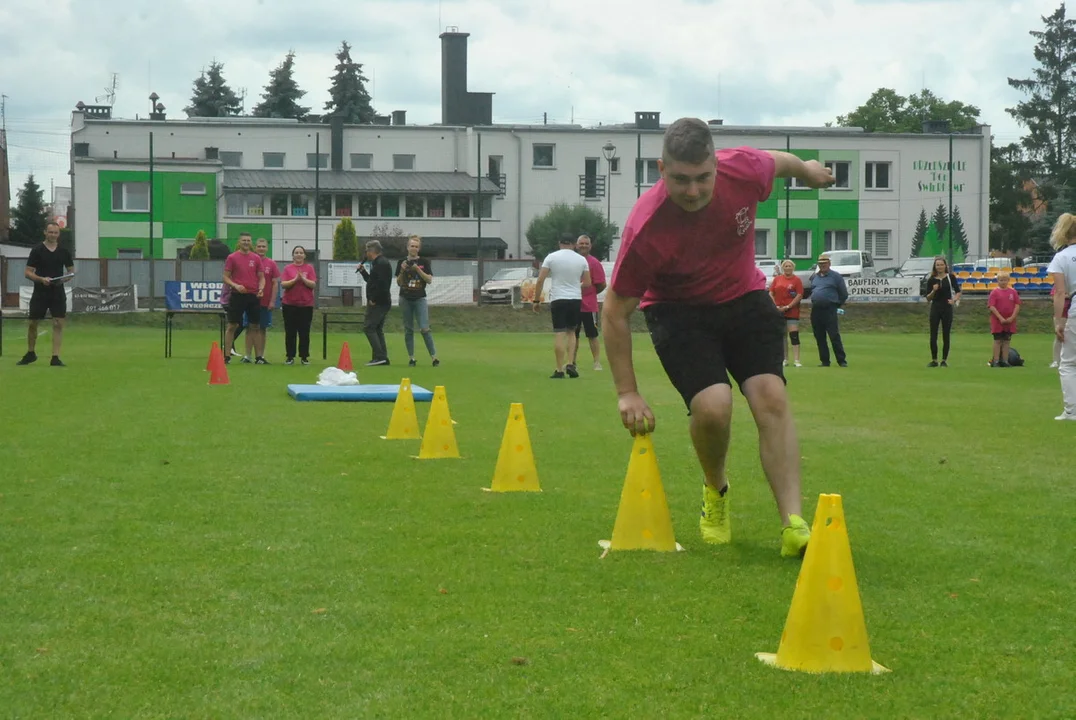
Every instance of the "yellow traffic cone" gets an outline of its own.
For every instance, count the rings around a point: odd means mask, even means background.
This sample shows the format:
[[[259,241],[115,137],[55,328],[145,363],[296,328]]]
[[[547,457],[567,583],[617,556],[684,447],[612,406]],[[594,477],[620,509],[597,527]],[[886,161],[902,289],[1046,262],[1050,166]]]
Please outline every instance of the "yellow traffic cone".
[[[790,609],[776,654],[755,653],[761,661],[782,669],[816,673],[847,672],[868,672],[879,674],[889,670],[872,661],[840,495],[821,494],[815,516],[811,536],[797,581]]]
[[[412,440],[420,438],[418,423],[411,382],[408,378],[402,378],[398,393],[393,409],[386,435],[381,437],[382,439],[401,440]]]
[[[684,549],[675,541],[670,515],[650,433],[635,436],[611,541],[600,541],[599,545],[607,551],[645,549],[661,551],[671,551]]]
[[[427,459],[460,458],[444,386],[435,386],[434,396],[422,438],[418,459]]]
[[[507,421],[490,490],[494,492],[524,491],[541,492],[538,475],[534,459],[522,403],[511,403]]]

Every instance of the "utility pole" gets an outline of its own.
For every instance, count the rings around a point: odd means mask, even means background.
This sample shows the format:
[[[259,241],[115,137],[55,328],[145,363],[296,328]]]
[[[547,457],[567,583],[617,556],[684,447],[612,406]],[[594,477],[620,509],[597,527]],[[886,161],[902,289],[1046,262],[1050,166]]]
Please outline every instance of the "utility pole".
[[[6,138],[6,100],[9,97],[5,94],[0,94],[0,125],[2,125],[1,129]]]

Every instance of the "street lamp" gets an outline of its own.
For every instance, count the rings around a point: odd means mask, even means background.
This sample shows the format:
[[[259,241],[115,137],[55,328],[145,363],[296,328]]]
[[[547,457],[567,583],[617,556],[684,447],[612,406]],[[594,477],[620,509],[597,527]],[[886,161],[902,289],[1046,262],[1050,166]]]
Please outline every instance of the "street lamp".
[[[604,156],[607,161],[607,180],[605,189],[607,197],[607,224],[611,224],[611,172],[612,162],[616,157],[616,146],[610,141],[603,146],[602,151]]]

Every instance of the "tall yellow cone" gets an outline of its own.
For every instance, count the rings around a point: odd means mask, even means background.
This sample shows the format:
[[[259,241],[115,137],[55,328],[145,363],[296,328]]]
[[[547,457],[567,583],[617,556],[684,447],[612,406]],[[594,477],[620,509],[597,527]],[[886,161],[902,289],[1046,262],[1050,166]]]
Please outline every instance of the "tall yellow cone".
[[[491,491],[496,492],[523,491],[541,492],[522,403],[511,403],[510,409],[493,477]]]
[[[682,548],[675,542],[671,519],[650,434],[635,436],[611,541],[600,541],[600,545],[608,550],[627,550],[644,549],[662,551],[674,551]]]
[[[838,494],[821,494],[815,516],[810,541],[801,567],[789,612],[776,655],[768,653],[756,653],[758,659],[782,669],[816,673],[847,672],[871,672],[876,674],[889,671],[871,659],[864,617],[855,574],[841,499]]]
[[[381,439],[400,440],[411,440],[421,438],[419,428],[411,382],[408,378],[403,378],[400,383],[398,394],[393,409],[386,435]]]
[[[418,459],[427,459],[460,458],[444,386],[436,386],[430,411],[422,438]]]

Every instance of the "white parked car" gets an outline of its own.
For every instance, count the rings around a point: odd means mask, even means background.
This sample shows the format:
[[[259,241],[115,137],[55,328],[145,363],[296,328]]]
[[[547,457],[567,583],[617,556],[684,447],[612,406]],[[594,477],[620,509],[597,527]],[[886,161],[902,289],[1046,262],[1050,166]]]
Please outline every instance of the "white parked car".
[[[526,280],[536,278],[537,274],[532,267],[518,267],[499,270],[492,278],[484,283],[480,289],[480,302],[485,303],[500,303],[511,304],[513,289],[521,286]]]

